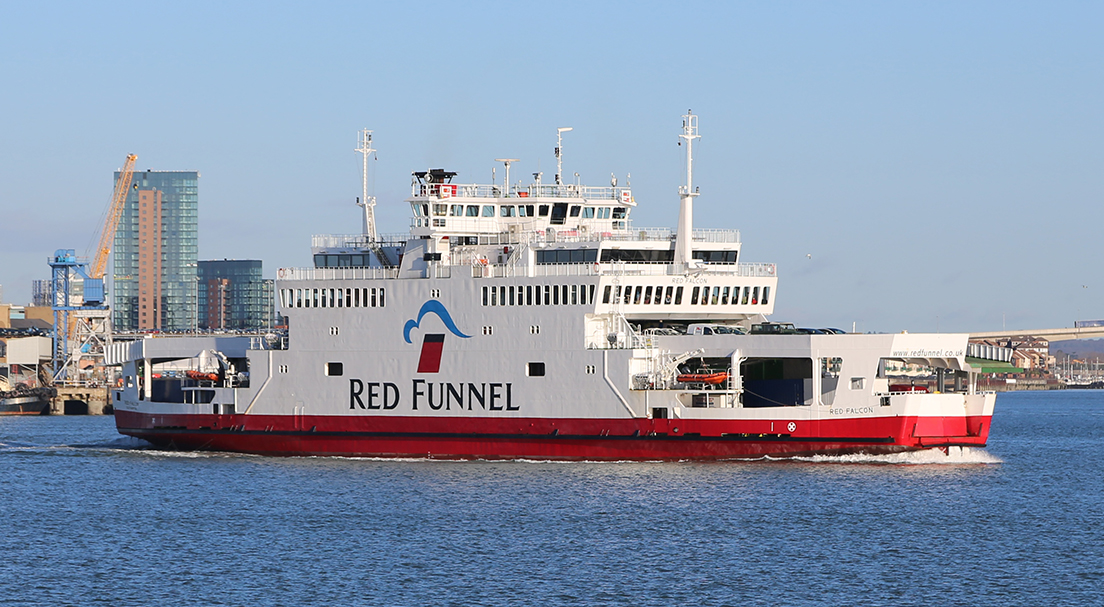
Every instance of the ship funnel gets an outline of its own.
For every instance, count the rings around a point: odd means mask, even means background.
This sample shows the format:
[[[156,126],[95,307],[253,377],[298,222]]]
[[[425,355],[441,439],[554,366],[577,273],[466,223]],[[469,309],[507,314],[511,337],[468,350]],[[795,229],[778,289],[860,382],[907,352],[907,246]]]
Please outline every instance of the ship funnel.
[[[688,265],[693,262],[692,247],[693,215],[693,199],[699,195],[692,183],[692,164],[693,160],[692,151],[693,141],[699,137],[697,117],[688,110],[688,114],[683,117],[684,132],[679,136],[686,141],[686,162],[687,172],[685,185],[680,187],[680,210],[675,242],[674,263]]]

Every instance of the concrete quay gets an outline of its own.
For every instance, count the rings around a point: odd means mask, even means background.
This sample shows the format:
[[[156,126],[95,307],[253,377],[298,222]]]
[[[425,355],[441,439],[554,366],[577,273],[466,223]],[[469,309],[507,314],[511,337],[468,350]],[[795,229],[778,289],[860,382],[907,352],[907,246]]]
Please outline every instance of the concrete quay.
[[[59,386],[57,390],[57,395],[50,404],[48,413],[52,415],[108,415],[113,414],[113,408],[110,404],[110,387]]]

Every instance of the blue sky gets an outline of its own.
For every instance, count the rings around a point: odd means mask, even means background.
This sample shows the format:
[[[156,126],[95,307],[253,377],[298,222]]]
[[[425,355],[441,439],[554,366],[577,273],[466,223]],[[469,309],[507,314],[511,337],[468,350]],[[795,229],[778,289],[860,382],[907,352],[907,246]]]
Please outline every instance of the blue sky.
[[[45,258],[57,248],[89,249],[110,196],[112,175],[129,152],[139,154],[138,168],[200,170],[200,258],[261,258],[270,277],[277,267],[309,265],[310,234],[359,231],[357,129],[374,128],[378,159],[373,170],[381,232],[406,231],[409,172],[437,166],[460,172],[460,182],[489,182],[495,157],[520,157],[513,174],[554,173],[555,127],[574,126],[565,136],[565,172],[597,186],[631,174],[638,226],[673,226],[677,220],[677,188],[684,168],[676,137],[688,107],[700,116],[702,138],[696,152],[696,226],[741,228],[746,260],[779,264],[776,320],[872,331],[973,331],[1068,326],[1077,318],[1104,318],[1104,282],[1099,264],[1104,184],[1104,4],[1085,2],[764,2],[354,3],[103,3],[5,3],[0,10],[0,278],[6,302],[26,303],[32,279],[49,277]]]

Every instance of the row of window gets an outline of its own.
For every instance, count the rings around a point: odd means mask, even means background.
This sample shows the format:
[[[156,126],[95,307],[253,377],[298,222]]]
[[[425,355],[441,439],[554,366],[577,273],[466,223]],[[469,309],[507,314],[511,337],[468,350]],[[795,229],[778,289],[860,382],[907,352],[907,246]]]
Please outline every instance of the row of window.
[[[296,289],[280,289],[280,296],[281,308],[332,308],[381,307],[385,306],[385,288],[326,288]]]
[[[492,218],[497,216],[504,217],[548,217],[551,209],[549,204],[533,205],[471,205],[434,203],[432,207],[432,215],[436,217],[474,217]],[[568,216],[573,217],[604,219],[624,219],[627,214],[627,207],[586,207],[579,205],[572,205],[568,210]],[[429,215],[429,204],[413,204],[415,214],[420,217]]]
[[[560,305],[585,305],[589,302],[593,303],[595,285],[529,285],[524,287],[520,286],[482,286],[482,306]]]
[[[765,305],[769,304],[770,287],[748,286],[742,287],[743,291],[741,297],[741,287],[717,286],[711,288],[707,287],[693,287],[690,293],[690,305]],[[682,305],[684,287],[618,286],[607,285],[604,290],[602,304],[619,303],[634,305],[649,304]]]
[[[602,250],[601,259],[602,263],[617,262],[640,263],[673,263],[673,249],[626,249],[610,248]],[[561,249],[536,251],[536,264],[591,263],[598,261],[597,250],[583,248],[579,249]],[[701,260],[707,263],[736,263],[738,251],[701,251],[695,250],[692,258]]]

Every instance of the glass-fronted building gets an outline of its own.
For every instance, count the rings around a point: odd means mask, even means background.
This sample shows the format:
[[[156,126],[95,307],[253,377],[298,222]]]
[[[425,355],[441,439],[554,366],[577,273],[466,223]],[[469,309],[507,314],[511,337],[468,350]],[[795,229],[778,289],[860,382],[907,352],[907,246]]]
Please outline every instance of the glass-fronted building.
[[[196,321],[198,242],[198,171],[155,171],[136,172],[115,235],[113,254],[112,306],[114,328],[118,331],[152,330],[185,331],[193,329]],[[120,172],[115,172],[115,180],[120,179]]]
[[[271,329],[274,323],[274,281],[262,278],[262,260],[214,260],[198,262],[199,276],[198,290],[199,312],[198,321],[200,330],[230,330],[259,331]]]

